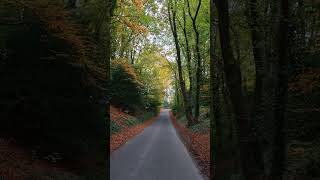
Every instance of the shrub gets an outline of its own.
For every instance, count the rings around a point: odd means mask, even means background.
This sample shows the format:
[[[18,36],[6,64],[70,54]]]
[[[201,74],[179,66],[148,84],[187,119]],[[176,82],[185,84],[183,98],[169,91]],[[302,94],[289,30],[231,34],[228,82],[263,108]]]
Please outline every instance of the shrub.
[[[117,106],[131,111],[135,111],[137,108],[142,106],[143,104],[143,86],[139,80],[135,72],[133,67],[128,63],[125,61],[117,61],[112,63],[111,74],[111,103]]]
[[[121,130],[121,126],[120,126],[116,123],[114,121],[110,121],[110,133],[111,135],[120,131]]]

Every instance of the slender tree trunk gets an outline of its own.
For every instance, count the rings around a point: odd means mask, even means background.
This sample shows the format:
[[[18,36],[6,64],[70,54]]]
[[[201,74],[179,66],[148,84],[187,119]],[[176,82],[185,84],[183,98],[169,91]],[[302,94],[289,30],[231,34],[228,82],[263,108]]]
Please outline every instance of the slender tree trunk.
[[[188,11],[190,17],[192,21],[192,26],[194,31],[195,37],[195,47],[197,60],[196,79],[196,86],[195,103],[195,107],[194,122],[197,123],[198,121],[199,116],[200,112],[200,94],[201,82],[202,66],[202,62],[200,50],[199,45],[199,34],[196,23],[199,12],[201,6],[202,0],[198,0],[198,3],[196,11],[194,16],[192,16],[189,0],[185,0],[187,1]]]
[[[196,42],[197,45],[196,46],[197,61],[196,78],[196,86],[195,103],[195,123],[198,123],[198,119],[200,114],[200,91],[201,87],[202,71],[202,63],[199,47],[198,43],[199,43],[199,35],[197,31],[197,34],[198,38],[195,39],[197,39]]]
[[[130,53],[131,64],[134,65],[135,61],[135,52],[136,54],[135,50],[131,50]]]
[[[218,0],[216,1],[218,12],[219,23],[220,41],[222,51],[222,55],[224,62],[224,69],[228,88],[230,92],[230,97],[233,107],[235,118],[237,125],[237,131],[239,142],[241,161],[243,172],[246,180],[257,180],[261,172],[257,169],[258,165],[256,160],[258,156],[256,153],[257,149],[256,138],[251,134],[251,130],[249,126],[249,116],[248,109],[246,106],[246,99],[244,96],[242,84],[241,79],[241,72],[239,62],[236,61],[233,55],[233,51],[231,45],[230,40],[229,23],[228,0]]]
[[[180,104],[181,106],[179,91],[180,93],[179,88],[178,82],[180,80],[178,79],[176,71],[174,72],[175,76],[175,81],[176,95],[176,99],[178,106],[180,108]],[[180,110],[180,109],[177,109],[179,110]]]
[[[186,19],[185,6],[183,9],[183,30],[186,46],[186,50],[187,64],[189,79],[189,83],[190,83],[189,87],[189,91],[190,103],[193,104],[193,77],[191,67],[191,54],[190,49],[188,36],[187,31],[186,23]],[[183,2],[186,3],[186,1]],[[186,6],[186,4],[183,5]]]
[[[176,60],[178,67],[178,73],[180,85],[181,90],[183,98],[184,106],[185,113],[188,121],[188,126],[190,126],[194,124],[194,118],[193,120],[192,109],[189,100],[188,94],[186,90],[185,82],[183,78],[182,66],[181,57],[181,53],[178,36],[176,22],[176,11],[172,4],[172,1],[170,0],[168,3],[168,12],[170,25],[171,29],[174,39],[176,50],[176,56],[177,54]],[[175,5],[176,7],[176,3],[175,1]]]

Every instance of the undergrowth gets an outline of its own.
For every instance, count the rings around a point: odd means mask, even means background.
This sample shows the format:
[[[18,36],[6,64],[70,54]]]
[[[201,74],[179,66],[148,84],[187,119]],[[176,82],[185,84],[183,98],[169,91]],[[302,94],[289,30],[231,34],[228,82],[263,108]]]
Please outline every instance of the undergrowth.
[[[209,130],[210,128],[210,119],[208,115],[207,109],[202,108],[199,119],[199,123],[192,126],[188,128],[194,132],[205,132]],[[176,118],[178,123],[183,125],[185,126],[187,125],[187,121],[186,116],[182,113],[177,113]]]
[[[137,117],[133,117],[128,119],[123,119],[124,125],[128,127],[134,126],[142,123],[148,120],[154,116],[155,116],[155,113],[153,112],[147,112]],[[110,127],[110,134],[112,135],[123,130],[124,127],[123,127],[119,125],[114,121],[111,120]]]

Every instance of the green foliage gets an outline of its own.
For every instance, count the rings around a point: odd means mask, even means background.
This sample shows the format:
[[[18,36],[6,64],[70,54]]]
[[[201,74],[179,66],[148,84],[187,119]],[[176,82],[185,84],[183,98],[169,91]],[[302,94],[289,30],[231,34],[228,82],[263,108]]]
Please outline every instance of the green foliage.
[[[115,105],[129,110],[134,111],[139,107],[141,107],[143,103],[142,98],[144,97],[142,96],[143,90],[143,86],[140,81],[139,81],[133,68],[131,65],[124,61],[117,61],[112,64],[111,73],[111,103]]]
[[[182,111],[182,106],[180,104],[179,105],[175,99],[171,107],[173,114],[176,115],[177,113]]]
[[[148,112],[143,114],[142,116],[138,117],[139,121],[142,122],[143,122],[150,119],[152,117],[158,113],[156,112],[151,111],[150,113],[150,111]]]
[[[160,107],[163,96],[160,87],[158,87],[161,82],[151,78],[151,77],[155,77],[151,74],[145,74],[140,70],[135,68],[125,60],[116,60],[112,63],[111,76],[111,103],[117,106],[128,110],[132,112],[143,111],[147,111],[158,112]],[[141,73],[135,73],[138,71]]]
[[[116,122],[112,121],[110,121],[110,133],[111,135],[116,133],[120,131],[121,130],[121,126],[119,126]]]
[[[210,120],[207,110],[203,109],[201,109],[201,111],[199,119],[199,123],[189,127],[190,130],[194,132],[206,132],[210,129]],[[178,116],[176,118],[178,123],[185,125],[187,125],[187,120],[185,115],[183,114],[185,113],[179,112],[182,114],[177,114]]]
[[[128,126],[132,126],[143,123],[144,122],[147,120],[148,120],[155,115],[155,112],[153,111],[148,111],[144,113],[136,118],[127,119],[125,122],[126,125]]]
[[[127,119],[125,122],[126,125],[128,126],[132,126],[138,124],[139,122],[137,118],[129,118],[131,119]]]
[[[205,107],[206,108],[201,108],[200,110],[199,123],[194,125],[190,127],[191,130],[195,132],[208,132],[206,131],[211,130],[210,123],[209,108]]]
[[[208,118],[200,120],[200,122],[199,123],[194,125],[190,127],[191,130],[195,132],[206,132],[209,128],[210,130],[210,120],[211,119]]]
[[[134,117],[127,119],[122,119],[124,123],[124,125],[129,126],[134,126],[142,123],[156,115],[157,113],[153,111],[146,111],[148,112],[143,112],[140,116],[136,117]],[[122,130],[122,126],[120,126],[114,121],[110,121],[110,134],[112,135]]]

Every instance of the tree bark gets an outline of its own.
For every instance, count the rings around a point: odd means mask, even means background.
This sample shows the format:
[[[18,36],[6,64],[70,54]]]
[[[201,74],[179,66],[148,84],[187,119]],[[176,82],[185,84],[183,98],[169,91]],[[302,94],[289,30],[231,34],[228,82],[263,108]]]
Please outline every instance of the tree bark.
[[[185,6],[183,9],[183,32],[185,40],[186,46],[186,50],[187,64],[189,79],[189,84],[190,82],[189,88],[189,92],[190,102],[192,105],[193,101],[193,80],[192,76],[193,77],[191,69],[191,53],[190,49],[188,36],[187,31],[186,23],[186,19]],[[186,1],[183,2],[186,3]],[[183,5],[186,6],[186,4]]]
[[[174,38],[175,45],[176,51],[176,56],[177,54],[176,60],[178,67],[178,73],[181,91],[182,93],[184,105],[184,109],[188,122],[188,126],[190,126],[194,124],[194,118],[193,120],[192,109],[189,100],[188,94],[186,90],[185,82],[183,78],[182,66],[181,57],[181,52],[180,47],[177,30],[176,21],[176,11],[173,6],[172,4],[172,0],[169,0],[168,3],[168,13],[171,30]],[[176,6],[176,1],[175,4]]]
[[[218,0],[216,1],[218,12],[219,24],[220,40],[222,55],[224,62],[224,69],[228,88],[230,92],[230,97],[233,107],[235,118],[237,125],[237,131],[239,142],[240,153],[241,159],[241,163],[244,175],[247,180],[257,180],[261,172],[257,169],[258,165],[256,160],[258,156],[256,153],[257,151],[257,146],[255,136],[251,135],[251,130],[249,126],[249,116],[248,109],[246,106],[246,99],[244,95],[243,90],[241,79],[241,72],[239,63],[235,60],[232,49],[230,41],[229,23],[228,0]]]
[[[200,50],[199,45],[199,34],[196,23],[199,12],[201,6],[202,0],[198,0],[198,3],[196,11],[194,16],[192,16],[189,0],[185,0],[187,1],[188,11],[190,17],[192,21],[192,26],[194,31],[195,37],[195,46],[197,61],[196,80],[196,87],[195,102],[195,106],[194,123],[198,123],[198,120],[200,112],[200,94],[201,82],[202,66],[202,62]]]
[[[210,111],[210,127],[212,128],[211,133],[211,149],[210,160],[211,164],[210,179],[219,180],[231,180],[233,173],[234,157],[231,152],[232,150],[232,141],[229,136],[225,136],[229,133],[225,131],[232,131],[227,124],[232,124],[231,119],[229,118],[224,118],[221,111],[222,103],[220,99],[222,99],[221,92],[221,69],[219,57],[217,57],[215,51],[216,47],[217,31],[217,23],[214,16],[215,6],[214,0],[210,0],[210,92],[211,96]]]
[[[258,135],[261,154],[259,152],[261,159],[256,159],[261,165],[259,169],[264,171],[264,179],[269,180],[274,180],[281,179],[282,177],[285,150],[284,143],[284,121],[285,105],[287,93],[288,71],[288,25],[288,2],[270,1],[270,8],[271,6],[269,25],[270,29],[265,32],[269,33],[264,38],[262,32],[264,31],[262,27],[259,23],[259,19],[262,19],[257,8],[257,0],[251,0],[248,7],[249,11],[249,24],[251,28],[252,43],[256,72],[256,81],[253,123],[256,131],[254,133]],[[267,49],[262,46],[264,40],[267,45]],[[287,10],[282,9],[285,6]]]
[[[279,56],[278,63],[279,68],[278,71],[278,79],[275,109],[276,125],[274,140],[275,144],[274,145],[274,152],[272,162],[271,175],[270,179],[275,180],[280,180],[282,179],[285,168],[286,149],[285,146],[285,129],[286,111],[286,107],[288,92],[288,65],[289,39],[288,35],[289,31],[288,32],[289,22],[289,4],[288,0],[280,0],[280,22],[278,48],[278,52]]]
[[[255,89],[253,109],[253,119],[252,124],[254,131],[253,133],[258,136],[257,143],[258,148],[257,157],[257,165],[258,163],[257,169],[262,172],[264,171],[264,164],[262,152],[263,146],[264,145],[260,142],[264,142],[264,136],[261,132],[266,132],[264,128],[266,123],[271,120],[269,115],[272,108],[272,103],[267,102],[273,102],[269,100],[270,96],[269,97],[268,93],[273,92],[271,87],[267,85],[268,71],[268,63],[265,54],[264,32],[263,28],[260,23],[262,19],[262,17],[258,10],[257,5],[257,0],[250,0],[248,4],[247,4],[249,12],[248,20],[251,31],[251,42],[253,50],[253,54],[255,65],[255,73],[256,77],[255,82]]]

